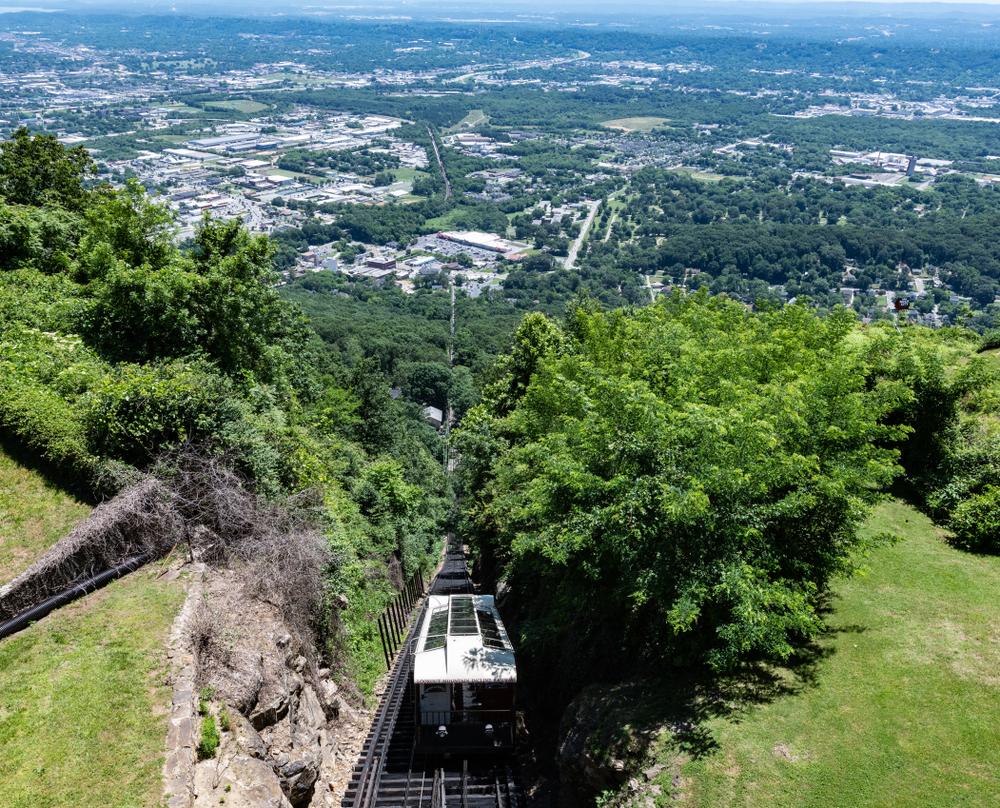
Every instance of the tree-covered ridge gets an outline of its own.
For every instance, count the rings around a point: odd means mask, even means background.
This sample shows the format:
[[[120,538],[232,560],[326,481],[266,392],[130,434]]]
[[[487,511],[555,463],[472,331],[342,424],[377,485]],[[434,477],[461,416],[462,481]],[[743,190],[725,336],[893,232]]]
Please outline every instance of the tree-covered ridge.
[[[393,401],[380,366],[358,354],[329,352],[296,307],[278,296],[272,246],[266,235],[251,236],[239,222],[203,221],[183,250],[173,244],[169,213],[134,183],[118,192],[105,185],[88,190],[81,183],[91,167],[86,152],[66,153],[54,138],[23,136],[0,150],[0,187],[10,195],[0,202],[0,239],[5,249],[0,281],[0,430],[79,486],[100,495],[114,494],[153,468],[160,474],[186,450],[222,459],[255,495],[274,502],[309,503],[300,516],[318,525],[327,536],[329,564],[323,571],[328,595],[346,594],[352,605],[337,630],[326,613],[312,616],[331,658],[348,667],[369,660],[364,644],[374,642],[367,617],[390,597],[387,564],[408,575],[429,562],[439,542],[451,495],[442,470],[442,444],[415,406]],[[26,175],[34,178],[30,193],[18,193]],[[357,671],[367,689],[371,672]]]
[[[919,445],[926,447],[956,424],[955,400],[979,383],[974,366],[944,381],[937,353],[889,329],[859,330],[852,314],[840,309],[824,319],[801,304],[750,313],[741,304],[702,295],[679,296],[638,311],[598,312],[590,302],[571,307],[562,326],[537,313],[528,316],[484,392],[484,402],[468,415],[456,440],[463,457],[469,529],[523,601],[528,653],[580,655],[591,662],[618,651],[649,664],[701,661],[721,670],[752,657],[788,657],[798,642],[823,630],[817,606],[834,577],[854,573],[876,541],[862,538],[857,530],[884,491],[916,455],[909,443],[919,425]]]

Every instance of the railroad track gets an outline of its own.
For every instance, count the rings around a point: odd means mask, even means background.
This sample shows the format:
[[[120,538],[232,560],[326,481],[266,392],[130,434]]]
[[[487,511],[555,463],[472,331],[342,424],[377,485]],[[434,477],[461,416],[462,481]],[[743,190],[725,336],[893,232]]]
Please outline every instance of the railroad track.
[[[445,185],[446,190],[445,199],[447,200],[451,195],[451,187],[438,148],[434,134],[429,126],[427,130],[430,137],[435,154]]]
[[[342,801],[343,808],[524,808],[526,803],[516,777],[512,758],[499,756],[469,761],[457,756],[414,756],[414,743],[416,733],[411,675],[413,661],[412,646],[424,614],[424,605],[413,622],[393,667],[387,688],[380,701],[370,731],[354,769],[354,774]],[[449,546],[442,568],[431,583],[429,594],[446,595],[472,593],[473,588],[462,546],[451,543],[449,534]]]

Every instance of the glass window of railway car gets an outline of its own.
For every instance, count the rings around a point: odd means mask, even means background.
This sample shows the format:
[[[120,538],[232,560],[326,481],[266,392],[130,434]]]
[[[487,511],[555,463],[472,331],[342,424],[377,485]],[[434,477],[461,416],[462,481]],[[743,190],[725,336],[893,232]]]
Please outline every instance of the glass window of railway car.
[[[448,629],[448,619],[449,613],[447,607],[440,607],[433,612],[430,618],[428,629],[424,642],[423,650],[426,651],[444,647],[446,643],[446,637]]]
[[[475,609],[472,597],[465,597],[451,596],[451,613],[449,629],[449,635],[470,635],[479,633],[479,628],[475,614]]]
[[[497,624],[496,620],[490,611],[477,608],[476,612],[479,622],[484,646],[490,648],[503,649],[507,648],[507,646]]]

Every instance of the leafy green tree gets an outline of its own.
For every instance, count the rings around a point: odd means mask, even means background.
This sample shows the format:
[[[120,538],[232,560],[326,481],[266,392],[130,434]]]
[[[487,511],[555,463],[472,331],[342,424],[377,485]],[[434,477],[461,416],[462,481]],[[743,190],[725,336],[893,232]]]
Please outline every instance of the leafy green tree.
[[[596,314],[576,305],[570,334],[540,315],[527,316],[478,406],[467,415],[457,439],[472,501],[466,513],[482,550],[498,559],[531,616],[522,630],[539,643],[591,647],[595,657],[622,652],[645,660],[701,661],[723,671],[752,656],[788,658],[798,642],[823,630],[816,601],[835,576],[851,574],[865,553],[882,540],[865,538],[857,531],[882,490],[900,471],[891,443],[907,435],[907,426],[885,424],[884,417],[913,396],[905,383],[870,381],[866,356],[854,343],[854,317],[842,309],[822,320],[802,304],[749,315],[742,305],[701,293],[638,310]]]
[[[229,376],[243,376],[266,383],[286,383],[307,339],[304,322],[296,311],[277,297],[271,265],[272,247],[265,236],[251,236],[239,222],[203,221],[196,234],[189,257],[162,251],[159,213],[118,200],[108,204],[108,212],[118,217],[87,241],[88,252],[80,261],[93,274],[77,316],[80,333],[108,360],[137,362],[201,354],[215,362]],[[131,222],[148,224],[154,235],[143,239],[143,230],[129,231]],[[138,267],[128,261],[146,258]]]
[[[79,216],[59,206],[47,206],[39,208],[20,205],[6,205],[0,202],[0,270],[11,270],[33,268],[48,274],[65,271],[69,267],[84,225]]]
[[[433,362],[424,362],[414,364],[408,369],[406,382],[403,388],[404,393],[409,400],[431,405],[443,410],[448,406],[448,397],[452,374],[444,365]]]
[[[172,216],[167,205],[154,202],[136,180],[129,179],[123,191],[106,191],[95,195],[93,203],[87,213],[87,230],[80,247],[82,280],[104,276],[110,266],[119,261],[130,267],[145,267],[154,272],[164,269],[175,255],[172,239]]]
[[[350,388],[354,397],[358,402],[356,413],[360,420],[354,425],[352,437],[373,454],[377,454],[390,451],[399,437],[400,429],[399,417],[389,393],[389,387],[376,361],[370,357],[359,361],[351,373]]]
[[[23,127],[14,132],[10,140],[0,145],[0,195],[10,203],[38,207],[48,204],[54,204],[79,213],[86,207],[90,196],[83,184],[84,180],[97,176],[97,167],[82,145],[68,150],[52,135],[39,134],[33,136],[27,128]]]

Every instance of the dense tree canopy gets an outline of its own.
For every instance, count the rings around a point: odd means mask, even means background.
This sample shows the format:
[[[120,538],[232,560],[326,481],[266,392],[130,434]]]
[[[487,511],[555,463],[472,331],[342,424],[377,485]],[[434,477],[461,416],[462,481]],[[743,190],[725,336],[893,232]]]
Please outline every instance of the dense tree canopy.
[[[822,320],[802,305],[750,315],[742,306],[701,294],[634,311],[602,313],[577,305],[563,328],[537,314],[526,318],[479,406],[467,416],[458,440],[470,494],[470,525],[485,548],[499,559],[528,606],[528,637],[559,639],[568,627],[585,625],[597,652],[623,647],[645,659],[702,660],[721,670],[753,655],[788,657],[796,641],[822,629],[816,601],[833,577],[850,572],[872,544],[856,531],[882,490],[900,470],[892,444],[909,433],[906,425],[889,426],[885,417],[913,396],[906,384],[869,379],[868,340],[859,340],[851,313],[842,311]]]

